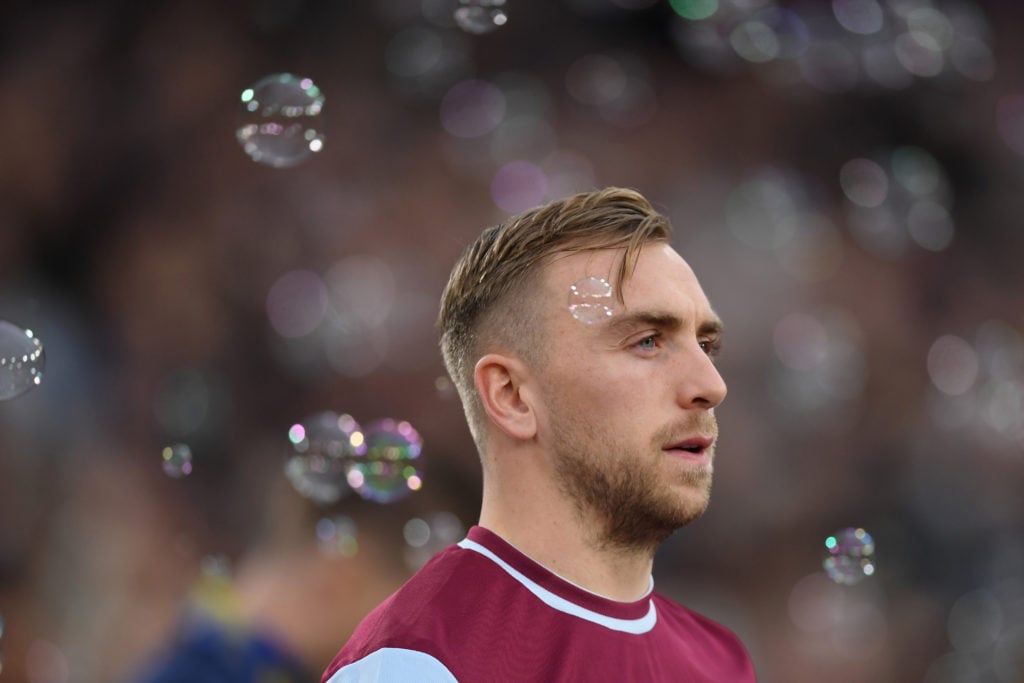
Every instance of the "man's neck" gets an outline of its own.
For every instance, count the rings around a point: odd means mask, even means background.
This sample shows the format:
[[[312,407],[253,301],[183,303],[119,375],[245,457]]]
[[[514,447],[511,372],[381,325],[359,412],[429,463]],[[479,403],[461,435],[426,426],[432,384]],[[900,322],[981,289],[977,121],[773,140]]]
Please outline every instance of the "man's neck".
[[[572,505],[557,495],[542,497],[535,495],[497,495],[485,485],[480,525],[497,534],[530,558],[561,577],[591,592],[617,601],[632,601],[640,598],[649,591],[653,557],[647,548],[628,549],[608,546],[602,542],[599,523],[587,519]],[[548,504],[538,504],[538,500],[546,500]]]

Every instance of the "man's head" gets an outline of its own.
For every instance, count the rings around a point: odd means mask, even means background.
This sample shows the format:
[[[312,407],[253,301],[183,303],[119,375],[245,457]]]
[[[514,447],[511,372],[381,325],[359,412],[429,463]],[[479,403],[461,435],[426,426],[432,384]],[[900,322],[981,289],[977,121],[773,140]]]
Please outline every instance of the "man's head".
[[[632,190],[611,187],[599,191],[577,194],[533,209],[487,229],[469,246],[455,266],[442,297],[439,319],[443,360],[460,394],[474,439],[480,449],[486,420],[473,381],[474,364],[487,351],[499,349],[516,353],[536,364],[544,363],[548,352],[537,318],[537,287],[541,267],[557,255],[602,249],[625,248],[615,279],[618,292],[633,266],[643,243],[668,241],[672,226],[643,196]]]
[[[675,529],[701,514],[708,503],[716,425],[712,409],[725,397],[725,386],[709,357],[717,347],[722,328],[688,264],[668,244],[670,225],[642,196],[629,190],[607,189],[548,204],[486,231],[457,264],[444,296],[440,321],[445,360],[462,396],[473,433],[488,468],[487,446],[496,438],[507,444],[528,445],[539,456],[540,470],[555,480],[561,499],[571,501],[598,543],[609,546],[654,548]],[[615,296],[596,297],[598,315],[581,315],[573,303],[581,292],[596,286]]]

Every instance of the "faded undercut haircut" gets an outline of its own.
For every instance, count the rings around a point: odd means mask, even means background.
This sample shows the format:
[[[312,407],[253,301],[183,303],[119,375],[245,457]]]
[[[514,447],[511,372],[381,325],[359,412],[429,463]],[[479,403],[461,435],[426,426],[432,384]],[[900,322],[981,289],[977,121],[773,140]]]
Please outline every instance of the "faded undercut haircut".
[[[469,245],[454,267],[442,297],[438,321],[444,363],[460,395],[471,433],[482,455],[485,415],[472,376],[478,359],[494,349],[509,351],[532,363],[544,363],[544,353],[533,305],[537,299],[528,295],[543,264],[558,254],[604,249],[625,248],[613,286],[620,301],[623,284],[634,270],[641,247],[650,242],[664,242],[670,239],[671,226],[667,218],[657,212],[645,197],[633,190],[613,187],[577,194],[532,209],[484,230],[478,239]]]

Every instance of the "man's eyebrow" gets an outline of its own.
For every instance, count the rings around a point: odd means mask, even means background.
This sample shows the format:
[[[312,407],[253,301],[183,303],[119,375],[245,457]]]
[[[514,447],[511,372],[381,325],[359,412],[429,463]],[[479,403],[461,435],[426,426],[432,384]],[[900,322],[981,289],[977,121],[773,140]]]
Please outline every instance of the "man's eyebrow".
[[[622,332],[638,327],[652,327],[667,331],[672,331],[680,329],[684,323],[681,317],[671,313],[659,311],[649,311],[641,310],[624,314],[611,321],[608,329],[614,332]],[[720,336],[724,329],[722,321],[715,315],[702,321],[697,328],[697,335]]]
[[[721,336],[724,331],[724,325],[720,318],[714,316],[707,319],[700,324],[696,333],[700,336],[706,335],[715,336]]]

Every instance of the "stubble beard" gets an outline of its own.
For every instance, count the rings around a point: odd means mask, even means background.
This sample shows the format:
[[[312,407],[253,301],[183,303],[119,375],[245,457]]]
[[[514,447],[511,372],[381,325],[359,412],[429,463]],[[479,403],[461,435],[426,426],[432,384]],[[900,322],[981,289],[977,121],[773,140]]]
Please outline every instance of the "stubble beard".
[[[673,481],[665,482],[661,459],[671,457],[660,450],[673,430],[660,431],[648,449],[639,453],[622,442],[612,439],[578,415],[561,415],[561,430],[553,436],[555,470],[560,490],[572,500],[583,521],[596,520],[591,541],[602,549],[631,553],[638,552],[653,556],[658,547],[676,530],[700,517],[707,508],[712,482],[711,469],[689,469],[673,474]],[[680,488],[689,491],[684,495],[679,495]]]

